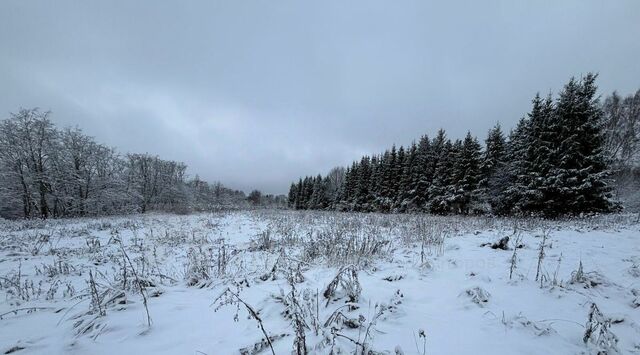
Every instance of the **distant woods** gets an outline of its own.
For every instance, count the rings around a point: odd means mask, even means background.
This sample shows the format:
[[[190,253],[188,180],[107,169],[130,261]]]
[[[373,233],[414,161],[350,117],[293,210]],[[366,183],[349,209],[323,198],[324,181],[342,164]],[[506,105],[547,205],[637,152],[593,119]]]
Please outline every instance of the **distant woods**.
[[[425,135],[407,147],[393,147],[380,155],[365,156],[345,168],[335,168],[326,176],[307,177],[291,184],[288,196],[289,208],[374,212],[427,212],[435,214],[459,214],[536,215],[551,217],[568,214],[613,211],[621,206],[615,201],[622,200],[625,206],[638,207],[640,172],[638,163],[640,140],[640,90],[633,95],[622,97],[615,93],[601,101],[597,95],[596,75],[589,74],[580,79],[572,78],[556,97],[535,95],[530,112],[506,136],[499,124],[490,130],[483,144],[469,132],[463,139],[450,140],[442,129],[432,139]]]
[[[611,211],[619,208],[640,209],[640,91],[624,97],[614,93],[601,100],[597,95],[596,76],[589,74],[580,79],[571,79],[555,97],[536,95],[529,113],[506,135],[498,124],[489,131],[483,144],[469,132],[463,139],[451,140],[443,129],[432,138],[425,135],[408,146],[393,147],[378,155],[366,156],[346,167],[333,168],[326,176],[307,177],[291,184],[288,197],[267,195],[255,190],[247,196],[242,192],[186,176],[186,164],[146,154],[121,154],[86,135],[79,129],[54,127],[48,113],[33,109],[23,109],[0,122],[0,217],[12,218],[92,216],[136,212],[158,211],[187,212],[258,206],[281,206],[288,203],[289,208],[373,212],[425,212],[439,214],[539,215],[552,217],[560,215]]]
[[[99,143],[78,129],[57,129],[49,118],[49,113],[33,109],[23,109],[0,122],[0,218],[89,216],[157,210],[177,212],[202,211],[242,206],[248,204],[244,192],[231,190],[218,183],[210,184],[196,177],[187,179],[185,164],[145,154],[130,154],[122,155],[113,149]]]

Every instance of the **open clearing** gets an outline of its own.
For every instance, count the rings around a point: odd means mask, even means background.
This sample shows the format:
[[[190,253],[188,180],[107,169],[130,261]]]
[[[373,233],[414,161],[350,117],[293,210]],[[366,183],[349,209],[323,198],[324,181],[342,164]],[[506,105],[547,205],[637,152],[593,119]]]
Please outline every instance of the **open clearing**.
[[[201,354],[272,353],[263,333],[269,334],[275,354],[287,354],[305,347],[308,353],[467,354],[586,354],[604,350],[614,353],[640,353],[640,227],[631,215],[614,215],[575,220],[555,221],[398,215],[261,211],[178,216],[156,214],[106,218],[34,221],[0,221],[0,353],[31,354]],[[591,311],[593,332],[585,344],[583,340]],[[490,245],[508,236],[510,241],[502,245]]]

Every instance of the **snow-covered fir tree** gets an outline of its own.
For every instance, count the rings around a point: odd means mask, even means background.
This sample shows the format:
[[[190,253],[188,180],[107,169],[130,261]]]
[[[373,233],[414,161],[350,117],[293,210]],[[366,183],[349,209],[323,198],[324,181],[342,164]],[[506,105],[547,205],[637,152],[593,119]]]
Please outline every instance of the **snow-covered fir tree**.
[[[480,208],[486,212],[492,210],[498,204],[497,197],[501,187],[500,178],[500,173],[506,169],[506,163],[505,159],[507,147],[506,140],[499,123],[489,130],[485,143],[485,148],[480,168],[482,178],[479,183],[479,190]]]

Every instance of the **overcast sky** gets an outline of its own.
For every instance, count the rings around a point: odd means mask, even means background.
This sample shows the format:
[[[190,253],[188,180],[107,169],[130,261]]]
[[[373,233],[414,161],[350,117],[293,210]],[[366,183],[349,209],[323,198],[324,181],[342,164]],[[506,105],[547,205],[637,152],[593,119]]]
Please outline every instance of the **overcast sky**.
[[[499,120],[507,130],[528,110],[534,93],[557,92],[569,77],[598,71],[601,94],[616,90],[625,94],[640,88],[640,1],[408,1],[385,0],[289,1],[53,1],[1,0],[0,5],[0,119],[21,108],[39,107],[53,112],[53,121],[62,126],[77,125],[100,141],[124,152],[145,152],[188,163],[189,173],[239,189],[258,188],[271,193],[286,193],[290,182],[302,175],[325,173],[333,166],[344,165],[364,154],[376,153],[394,144],[405,145],[422,135],[444,127],[451,137],[460,137],[470,130],[483,140],[488,129]]]

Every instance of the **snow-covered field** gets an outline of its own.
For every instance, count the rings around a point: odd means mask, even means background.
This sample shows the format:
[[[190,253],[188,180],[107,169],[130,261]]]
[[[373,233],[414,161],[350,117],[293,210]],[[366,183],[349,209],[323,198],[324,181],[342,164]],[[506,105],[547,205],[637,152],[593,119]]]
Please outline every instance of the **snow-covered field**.
[[[274,354],[306,353],[323,354],[588,354],[603,350],[613,353],[640,353],[640,227],[633,216],[616,215],[561,222],[530,220],[395,215],[319,213],[266,211],[181,216],[147,215],[93,219],[0,222],[0,354],[202,354],[273,353],[264,335],[269,334]],[[509,236],[506,250],[490,247],[502,238]],[[585,343],[587,328],[593,330]]]

